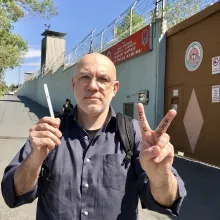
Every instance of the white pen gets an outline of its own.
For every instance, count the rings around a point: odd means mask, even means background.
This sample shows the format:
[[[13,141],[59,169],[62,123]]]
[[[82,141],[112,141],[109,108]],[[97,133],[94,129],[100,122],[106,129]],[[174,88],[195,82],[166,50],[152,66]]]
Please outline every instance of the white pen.
[[[47,102],[49,109],[50,115],[53,119],[54,118],[54,114],[52,105],[50,97],[49,92],[47,85],[48,84],[44,84],[44,89],[46,97]]]

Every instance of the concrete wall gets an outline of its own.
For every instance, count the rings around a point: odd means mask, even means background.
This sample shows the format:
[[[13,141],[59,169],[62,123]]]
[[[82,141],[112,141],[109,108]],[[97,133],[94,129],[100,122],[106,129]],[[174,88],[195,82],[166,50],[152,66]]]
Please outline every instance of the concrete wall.
[[[152,50],[144,54],[117,65],[117,77],[120,82],[120,88],[117,95],[113,100],[112,104],[116,112],[123,112],[123,103],[134,102],[135,109],[134,116],[136,119],[136,105],[138,101],[138,92],[142,90],[149,90],[149,101],[148,105],[145,105],[145,109],[150,125],[154,128],[162,118],[164,113],[164,86],[166,42],[165,37],[161,37],[161,23],[160,22],[151,25],[152,46]],[[74,65],[63,71],[63,66],[53,75],[49,73],[43,77],[39,77],[31,81],[26,82],[17,94],[25,96],[39,103],[44,106],[48,106],[47,105],[43,88],[43,84],[47,82],[54,110],[61,111],[62,106],[64,103],[66,98],[70,98],[74,104],[75,103],[70,84],[72,75],[73,75],[75,65]],[[127,95],[132,96],[127,99]]]

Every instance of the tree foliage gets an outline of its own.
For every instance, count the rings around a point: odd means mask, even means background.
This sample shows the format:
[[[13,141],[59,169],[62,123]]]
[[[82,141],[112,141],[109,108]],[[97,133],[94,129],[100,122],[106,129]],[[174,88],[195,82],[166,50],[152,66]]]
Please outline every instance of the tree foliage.
[[[117,26],[116,31],[116,38],[119,42],[120,41],[125,38],[129,36],[130,34],[131,15],[131,14],[130,10],[129,12],[126,13],[126,14],[123,18],[120,24]],[[132,13],[132,20],[131,33],[134,33],[140,29],[144,26],[144,17],[136,13]]]
[[[57,15],[57,11],[53,4],[53,0],[0,0],[0,76],[8,68],[13,68],[21,64],[23,60],[25,52],[28,50],[27,43],[22,38],[22,37],[15,33],[13,33],[13,27],[14,23],[19,21],[21,19],[26,16],[38,16],[44,19],[53,16]]]

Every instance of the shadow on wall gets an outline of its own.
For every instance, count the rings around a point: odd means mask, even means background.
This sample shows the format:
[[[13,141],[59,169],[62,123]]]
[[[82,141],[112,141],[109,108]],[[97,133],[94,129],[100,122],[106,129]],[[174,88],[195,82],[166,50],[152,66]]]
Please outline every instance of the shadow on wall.
[[[173,218],[173,220],[220,220],[220,210],[219,212],[220,206],[220,169],[184,159],[175,157],[174,163],[173,165],[177,170],[179,174],[182,178],[184,180],[187,191],[187,196],[184,201],[180,212],[180,216],[177,218]]]
[[[23,103],[25,107],[29,109],[30,114],[32,114],[38,118],[39,119],[43,118],[45,116],[50,116],[49,109],[30,99],[24,96],[18,96],[18,97],[22,103]],[[54,112],[55,115],[61,114],[58,112]]]

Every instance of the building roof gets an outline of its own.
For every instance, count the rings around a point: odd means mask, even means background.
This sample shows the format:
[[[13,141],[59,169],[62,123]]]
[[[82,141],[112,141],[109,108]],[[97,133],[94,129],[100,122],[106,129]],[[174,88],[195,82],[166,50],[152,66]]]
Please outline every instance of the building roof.
[[[52,36],[59,37],[63,37],[67,34],[63,33],[50,30],[46,30],[40,35],[45,36]]]

